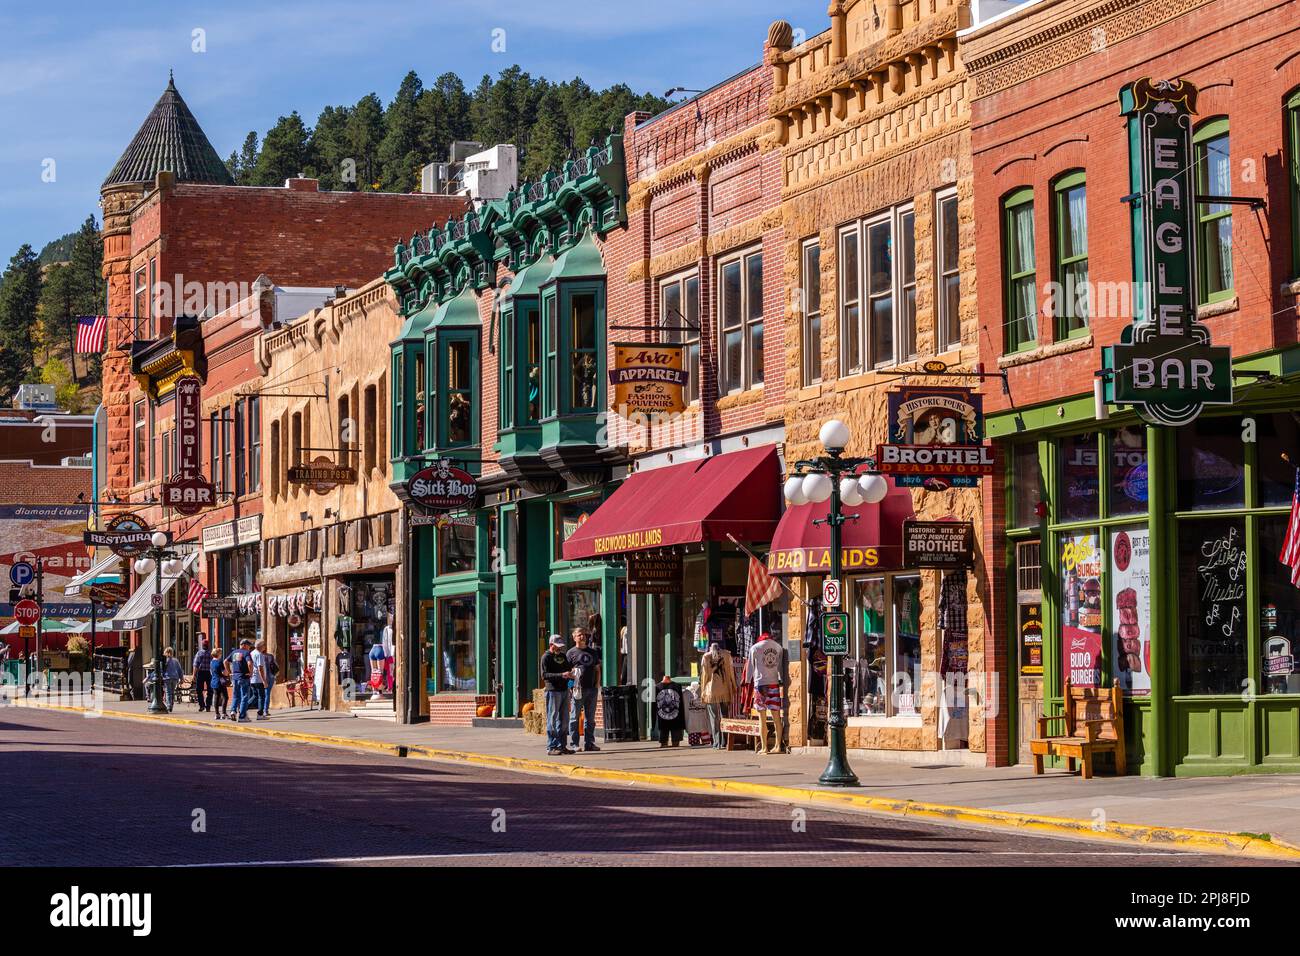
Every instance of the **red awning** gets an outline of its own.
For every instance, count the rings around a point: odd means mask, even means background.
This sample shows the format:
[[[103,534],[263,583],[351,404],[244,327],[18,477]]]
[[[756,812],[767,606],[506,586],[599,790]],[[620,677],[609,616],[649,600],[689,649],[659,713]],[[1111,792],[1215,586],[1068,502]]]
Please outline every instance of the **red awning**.
[[[563,543],[563,557],[572,560],[706,541],[725,540],[728,534],[743,542],[768,542],[778,523],[781,470],[775,446],[764,446],[631,474],[573,535]]]
[[[895,487],[891,479],[888,495],[878,505],[842,506],[844,515],[859,515],[843,523],[841,541],[842,571],[846,573],[898,568],[902,563],[902,521],[915,517],[909,489]],[[806,574],[827,575],[830,571],[830,526],[823,521],[829,512],[829,503],[794,506],[787,508],[774,535],[768,557],[768,570],[775,574],[793,575]]]

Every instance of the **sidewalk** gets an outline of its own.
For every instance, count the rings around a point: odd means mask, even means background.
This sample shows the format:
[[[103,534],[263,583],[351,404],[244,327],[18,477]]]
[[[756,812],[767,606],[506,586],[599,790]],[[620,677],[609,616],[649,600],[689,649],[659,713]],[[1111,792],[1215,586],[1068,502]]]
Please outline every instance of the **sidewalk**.
[[[105,702],[105,716],[158,720],[323,744],[388,751],[405,756],[473,763],[526,772],[557,774],[678,789],[734,793],[795,803],[821,803],[882,813],[1100,839],[1128,841],[1300,861],[1300,775],[1251,775],[1186,779],[1097,776],[1088,782],[1059,770],[1035,778],[1028,766],[993,768],[931,764],[923,752],[907,763],[885,762],[850,752],[850,762],[863,785],[857,789],[821,788],[816,781],[825,764],[825,754],[760,755],[689,747],[661,749],[656,742],[601,744],[602,752],[564,757],[547,757],[543,738],[517,729],[453,728],[394,724],[336,713],[298,709],[275,712],[268,720],[239,724],[215,720],[185,704],[171,715],[148,715],[146,702]]]

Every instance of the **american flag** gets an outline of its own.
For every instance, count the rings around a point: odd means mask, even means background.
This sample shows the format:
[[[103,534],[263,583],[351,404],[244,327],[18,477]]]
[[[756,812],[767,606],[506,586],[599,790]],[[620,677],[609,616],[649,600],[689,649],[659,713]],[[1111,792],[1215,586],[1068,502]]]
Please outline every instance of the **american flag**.
[[[95,354],[102,353],[104,349],[106,327],[109,317],[105,315],[79,317],[77,324],[77,331],[75,349],[77,354]]]
[[[1291,569],[1291,580],[1294,586],[1300,587],[1300,469],[1297,469],[1290,518],[1279,559]]]
[[[201,584],[196,577],[191,581],[186,602],[188,609],[195,614],[201,614],[202,610],[202,602],[208,595],[208,590]]]
[[[750,559],[745,598],[745,612],[746,616],[775,599],[779,595],[781,588],[780,582],[768,572],[764,564],[752,555]]]

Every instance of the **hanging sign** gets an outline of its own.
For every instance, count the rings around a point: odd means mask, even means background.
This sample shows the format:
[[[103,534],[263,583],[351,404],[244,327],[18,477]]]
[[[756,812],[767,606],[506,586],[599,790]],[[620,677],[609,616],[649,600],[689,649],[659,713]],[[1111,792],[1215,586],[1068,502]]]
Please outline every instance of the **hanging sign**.
[[[474,506],[478,491],[476,478],[466,471],[454,465],[451,460],[442,459],[412,475],[406,483],[407,496],[410,502],[426,512],[438,512],[456,510]]]
[[[609,373],[609,379],[614,388],[613,407],[625,416],[632,414],[671,414],[683,412],[686,407],[685,396],[688,374],[684,366],[684,347],[680,344],[652,343],[625,343],[614,345],[614,367]]]
[[[676,594],[681,590],[682,574],[682,560],[679,554],[654,555],[633,553],[627,557],[627,593],[632,594]]]
[[[1109,403],[1133,405],[1144,419],[1156,425],[1183,426],[1195,420],[1207,405],[1232,405],[1231,349],[1212,346],[1209,328],[1195,320],[1198,301],[1196,168],[1192,137],[1192,116],[1196,111],[1197,88],[1187,81],[1141,79],[1120,89],[1121,111],[1129,117],[1131,167],[1141,175],[1135,179],[1134,237],[1136,280],[1144,305],[1141,318],[1123,330],[1120,343],[1103,350],[1104,396]]]
[[[175,460],[177,464],[176,474],[165,479],[162,490],[163,504],[186,516],[192,516],[207,508],[215,507],[216,501],[215,489],[210,481],[202,475],[200,461],[202,419],[201,414],[201,379],[194,375],[186,375],[177,380],[174,387],[175,401]]]
[[[325,494],[341,484],[355,484],[357,480],[356,469],[350,466],[338,464],[326,456],[320,456],[310,462],[304,462],[290,467],[287,474],[288,482],[298,484],[309,484],[316,493]]]
[[[135,557],[152,546],[151,538],[152,531],[148,523],[137,514],[126,512],[114,516],[107,522],[104,531],[83,531],[83,542],[89,546],[110,548],[117,556],[125,558]],[[164,532],[168,537],[170,543],[170,532]]]
[[[949,569],[970,568],[974,566],[974,528],[971,522],[904,520],[903,525],[903,542],[904,566],[908,568],[934,568]]]
[[[200,617],[207,618],[234,619],[240,616],[237,597],[206,597],[202,599]]]
[[[981,397],[967,388],[927,386],[903,386],[888,393],[888,443],[877,446],[876,465],[879,472],[894,475],[896,486],[943,490],[952,487],[978,487],[981,476],[993,474],[996,460],[994,449],[984,443],[984,423]]]
[[[103,582],[90,586],[89,595],[91,602],[105,608],[113,608],[125,603],[128,597],[126,585],[118,582]]]

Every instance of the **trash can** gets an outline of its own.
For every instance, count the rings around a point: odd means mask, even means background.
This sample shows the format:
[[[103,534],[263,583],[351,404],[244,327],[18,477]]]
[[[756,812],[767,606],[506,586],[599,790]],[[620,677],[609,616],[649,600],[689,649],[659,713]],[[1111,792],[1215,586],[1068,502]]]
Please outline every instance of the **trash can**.
[[[602,688],[603,738],[605,742],[631,742],[639,740],[637,699],[637,689],[635,685],[621,685]]]

